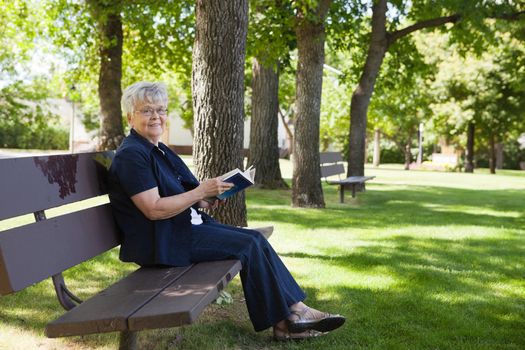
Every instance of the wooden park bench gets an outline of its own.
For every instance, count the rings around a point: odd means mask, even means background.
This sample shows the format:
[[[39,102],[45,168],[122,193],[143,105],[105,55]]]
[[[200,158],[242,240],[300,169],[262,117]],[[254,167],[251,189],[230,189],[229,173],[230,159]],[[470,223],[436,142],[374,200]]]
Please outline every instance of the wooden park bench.
[[[358,186],[365,189],[364,185],[366,181],[373,179],[376,176],[353,176],[342,179],[340,175],[345,173],[342,156],[340,152],[321,152],[320,157],[321,177],[324,178],[327,183],[331,185],[339,185],[340,203],[344,203],[344,189],[351,186],[352,192],[352,198],[355,198],[356,192]],[[335,175],[338,175],[339,180],[329,180],[328,178]]]
[[[1,199],[0,220],[11,218],[30,213],[34,214],[35,222],[0,232],[0,294],[5,295],[19,291],[51,276],[59,303],[68,311],[57,319],[47,324],[45,333],[50,338],[109,332],[120,332],[120,349],[136,349],[136,331],[179,326],[193,323],[205,307],[217,298],[221,290],[234,278],[241,268],[240,261],[232,260],[200,263],[185,267],[141,268],[83,302],[67,288],[62,275],[63,271],[112,249],[120,244],[120,237],[107,199],[98,205],[52,218],[46,220],[46,210],[56,207],[107,194],[107,171],[113,156],[111,152],[0,159]],[[272,233],[273,227],[257,229],[267,237]]]

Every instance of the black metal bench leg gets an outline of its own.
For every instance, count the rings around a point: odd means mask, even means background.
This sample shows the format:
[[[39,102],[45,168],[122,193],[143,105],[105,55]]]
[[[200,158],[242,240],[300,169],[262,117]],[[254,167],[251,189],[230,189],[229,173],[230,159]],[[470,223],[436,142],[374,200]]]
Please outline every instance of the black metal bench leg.
[[[120,333],[120,341],[119,350],[137,350],[137,332],[131,331],[123,331],[121,332]]]
[[[340,185],[340,203],[344,203],[344,185]]]
[[[353,184],[352,187],[352,198],[355,198],[356,194],[356,184]]]

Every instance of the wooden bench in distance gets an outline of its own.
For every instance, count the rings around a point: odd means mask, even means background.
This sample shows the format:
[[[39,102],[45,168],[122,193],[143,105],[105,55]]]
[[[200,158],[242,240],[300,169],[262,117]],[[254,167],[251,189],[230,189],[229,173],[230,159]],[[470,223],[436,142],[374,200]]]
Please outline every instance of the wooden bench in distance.
[[[356,194],[356,186],[362,185],[364,190],[364,183],[369,180],[375,178],[375,176],[352,176],[341,180],[341,174],[345,174],[342,156],[340,152],[321,152],[320,157],[321,177],[325,179],[328,184],[333,185],[339,185],[340,203],[344,203],[344,189],[351,186],[352,192],[352,198],[355,198]],[[329,180],[327,178],[335,175],[339,176],[339,180]]]
[[[0,159],[1,196],[5,204],[0,207],[0,220],[30,213],[34,214],[36,222],[0,232],[0,294],[5,295],[19,291],[51,276],[60,303],[68,312],[48,324],[45,331],[48,337],[58,337],[120,331],[120,349],[136,349],[136,331],[192,324],[209,303],[216,299],[220,292],[241,269],[240,261],[230,260],[201,263],[185,267],[161,268],[140,268],[116,283],[85,301],[80,300],[68,290],[62,276],[63,271],[112,249],[120,244],[119,232],[114,222],[109,202],[46,220],[46,210],[56,207],[107,194],[107,171],[113,156],[112,152],[91,153],[4,159]],[[267,238],[272,234],[273,226],[257,229]]]

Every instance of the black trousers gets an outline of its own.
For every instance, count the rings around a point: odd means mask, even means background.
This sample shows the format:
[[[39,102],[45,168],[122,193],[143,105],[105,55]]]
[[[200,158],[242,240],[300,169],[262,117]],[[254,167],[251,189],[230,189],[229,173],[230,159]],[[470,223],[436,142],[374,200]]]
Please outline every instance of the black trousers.
[[[241,261],[242,267],[240,275],[249,315],[255,331],[261,331],[290,316],[289,306],[305,299],[305,294],[298,285],[288,270],[269,243],[259,232],[252,230],[230,226],[214,222],[208,222],[200,225],[192,225],[192,234],[191,257],[192,262],[198,262],[229,259],[237,259]]]

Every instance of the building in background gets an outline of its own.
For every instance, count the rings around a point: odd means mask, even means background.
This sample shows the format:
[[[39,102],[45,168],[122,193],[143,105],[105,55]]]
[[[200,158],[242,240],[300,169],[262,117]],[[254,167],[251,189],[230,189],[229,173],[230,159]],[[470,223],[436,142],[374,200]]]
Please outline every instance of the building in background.
[[[163,142],[167,144],[178,153],[192,155],[193,136],[190,130],[185,128],[183,120],[177,115],[171,114],[169,118],[169,126],[167,131],[163,136]],[[286,135],[286,130],[281,119],[279,119],[278,130],[278,145],[280,150],[286,150],[290,148],[289,141]],[[244,122],[244,137],[243,146],[245,150],[248,150],[250,141],[250,119],[246,119]],[[288,153],[286,152],[281,152],[282,156]]]
[[[61,119],[61,124],[65,129],[69,130],[72,137],[71,144],[74,152],[87,152],[95,150],[98,139],[97,135],[99,131],[94,131],[88,132],[82,122],[83,117],[80,106],[77,102],[74,106],[72,102],[65,99],[47,99],[50,112],[59,115]],[[184,127],[184,121],[176,113],[170,113],[168,123],[168,127],[162,138],[162,142],[173,148],[177,153],[190,155],[192,154],[193,138],[192,132],[188,129]],[[286,130],[281,119],[279,119],[278,130],[278,145],[281,150],[286,150],[290,148],[289,141],[286,135]],[[250,131],[250,118],[244,121],[244,141],[243,145],[245,150],[249,149]],[[74,119],[73,128],[70,126]],[[130,130],[125,130],[126,135]],[[281,154],[286,154],[286,152],[281,152]]]

